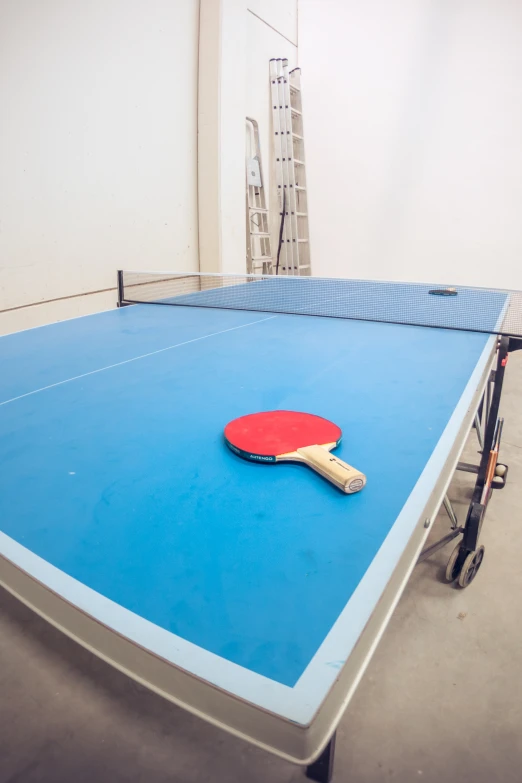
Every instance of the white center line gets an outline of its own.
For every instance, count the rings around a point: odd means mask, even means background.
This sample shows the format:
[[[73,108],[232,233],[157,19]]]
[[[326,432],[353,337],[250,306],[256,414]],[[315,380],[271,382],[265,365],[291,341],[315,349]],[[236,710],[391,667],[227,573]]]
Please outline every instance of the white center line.
[[[21,399],[55,387],[111,369],[136,361],[167,351],[216,336],[270,320],[278,317],[274,315],[256,321],[243,324],[213,333],[205,335],[160,349],[135,357],[107,366],[90,371],[23,394],[4,401],[0,403],[0,407]]]

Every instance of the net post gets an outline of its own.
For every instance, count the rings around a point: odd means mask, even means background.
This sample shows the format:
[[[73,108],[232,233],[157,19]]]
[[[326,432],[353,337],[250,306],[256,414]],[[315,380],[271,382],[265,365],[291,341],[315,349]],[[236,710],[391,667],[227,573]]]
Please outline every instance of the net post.
[[[118,299],[117,306],[120,307],[125,306],[123,305],[124,299],[124,289],[123,274],[123,270],[117,270],[117,281]]]

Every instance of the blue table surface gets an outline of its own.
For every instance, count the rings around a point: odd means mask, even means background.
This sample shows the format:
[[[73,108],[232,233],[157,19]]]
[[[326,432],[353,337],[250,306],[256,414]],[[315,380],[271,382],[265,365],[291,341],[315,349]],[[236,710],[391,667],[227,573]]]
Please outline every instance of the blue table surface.
[[[347,602],[389,532],[441,436],[489,338],[484,334],[296,315],[272,315],[246,311],[140,305],[13,334],[0,339],[0,458],[1,462],[0,525],[3,532],[61,570],[133,612],[219,656],[288,686],[294,685]],[[337,422],[345,435],[335,454],[368,474],[367,488],[348,497],[303,465],[259,465],[240,460],[224,445],[222,432],[227,421],[246,413],[280,408],[309,411]]]

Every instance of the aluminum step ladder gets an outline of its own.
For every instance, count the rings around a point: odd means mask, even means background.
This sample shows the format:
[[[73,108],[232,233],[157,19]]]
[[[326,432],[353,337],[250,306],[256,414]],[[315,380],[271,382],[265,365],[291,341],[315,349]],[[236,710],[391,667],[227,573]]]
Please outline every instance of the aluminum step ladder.
[[[265,189],[263,185],[258,123],[253,119],[247,116],[246,121],[246,199],[247,235],[246,264],[248,274],[264,274],[269,275],[273,273],[273,260],[271,250],[269,219],[269,212],[266,206]]]
[[[311,269],[305,160],[303,131],[300,68],[288,72],[288,59],[271,59],[270,64],[270,76],[272,104],[275,175],[280,213],[278,230],[279,240],[274,272],[278,274],[291,275],[311,275]]]

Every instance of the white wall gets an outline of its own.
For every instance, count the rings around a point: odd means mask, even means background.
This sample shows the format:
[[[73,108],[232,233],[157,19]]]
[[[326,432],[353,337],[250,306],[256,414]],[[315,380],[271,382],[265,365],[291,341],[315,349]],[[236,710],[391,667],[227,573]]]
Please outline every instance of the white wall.
[[[517,0],[365,0],[299,0],[299,62],[302,72],[313,274],[408,280],[424,280],[522,288],[522,4]]]
[[[298,0],[247,0],[248,11],[262,20],[265,24],[269,26],[280,36],[284,37],[291,43],[297,46],[297,35],[298,31],[297,26]]]
[[[200,7],[198,122],[198,187],[200,271],[205,272],[243,272],[245,239],[244,196],[240,183],[245,170],[240,151],[244,145],[244,98],[246,41],[245,37],[246,11],[245,0],[201,0]]]
[[[94,294],[69,297],[44,302],[37,305],[27,306],[0,312],[0,335],[7,334],[48,324],[112,309],[116,306],[116,292],[111,289],[106,291]]]
[[[0,310],[114,286],[117,268],[197,270],[197,106],[198,0],[1,0],[0,17]]]

